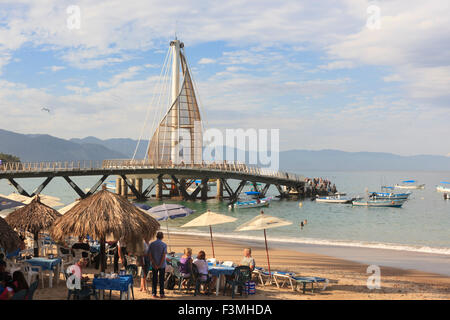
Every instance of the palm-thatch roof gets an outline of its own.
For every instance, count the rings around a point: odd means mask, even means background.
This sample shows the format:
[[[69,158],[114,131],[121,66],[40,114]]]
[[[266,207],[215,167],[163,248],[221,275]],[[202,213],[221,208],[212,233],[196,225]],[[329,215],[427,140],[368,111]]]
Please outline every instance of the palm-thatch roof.
[[[63,241],[68,235],[77,236],[84,236],[88,235],[93,238],[99,240],[106,240],[107,237],[117,240],[124,240],[127,244],[127,249],[131,249],[137,245],[142,245],[143,239],[148,240],[152,239],[160,227],[159,223],[153,218],[129,202],[126,198],[110,192],[104,189],[80,201],[68,211],[55,223],[50,232],[53,239],[57,241]]]
[[[50,227],[61,215],[58,211],[40,202],[39,196],[36,196],[30,203],[25,206],[15,210],[8,215],[5,220],[13,228],[23,231],[27,231],[31,233],[35,234]]]
[[[12,228],[4,219],[0,217],[0,247],[6,250],[6,252],[12,252],[19,248],[21,244],[21,241],[18,235]]]

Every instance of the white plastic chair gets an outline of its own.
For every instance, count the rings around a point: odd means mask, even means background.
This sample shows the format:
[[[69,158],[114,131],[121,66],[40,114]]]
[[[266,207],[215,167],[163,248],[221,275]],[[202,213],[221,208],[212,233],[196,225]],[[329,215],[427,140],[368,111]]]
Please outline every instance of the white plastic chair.
[[[22,270],[25,276],[26,274],[27,278],[27,281],[29,285],[32,283],[34,278],[40,278],[42,281],[42,286],[44,289],[44,279],[42,269],[40,266],[33,266],[27,262],[24,262],[22,266]]]

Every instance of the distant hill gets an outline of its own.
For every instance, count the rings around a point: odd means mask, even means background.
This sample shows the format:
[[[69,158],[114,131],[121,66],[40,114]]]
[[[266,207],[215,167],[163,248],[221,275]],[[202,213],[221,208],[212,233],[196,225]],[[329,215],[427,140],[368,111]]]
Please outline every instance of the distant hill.
[[[422,170],[425,171],[446,171],[450,170],[450,157],[430,155],[402,156],[389,153],[365,152],[347,152],[335,150],[322,150],[318,151],[304,150],[292,150],[280,152],[280,166],[283,170],[290,171],[317,171],[321,170],[332,171],[416,171]]]
[[[117,138],[102,140],[95,137],[90,136],[82,139],[75,138],[69,140],[80,144],[96,144],[101,145],[111,150],[119,152],[125,156],[125,158],[132,158],[134,154],[137,143],[137,140],[130,139],[126,138]],[[148,141],[142,140],[139,145],[135,158],[139,159],[143,159],[145,155],[148,144]]]
[[[29,135],[16,133],[0,129],[0,152],[14,155],[20,158],[22,162],[31,161],[58,161],[81,160],[98,160],[118,158],[127,158],[124,154],[107,148],[100,144],[93,144],[91,143],[81,144],[58,138],[49,135],[31,134]]]
[[[367,152],[348,152],[336,150],[321,150],[317,151],[305,150],[290,150],[280,152],[279,157],[280,170],[293,172],[316,171],[414,171],[422,170],[427,171],[450,171],[450,157],[430,155],[402,156],[389,153]],[[57,161],[80,160],[127,159],[132,158],[137,144],[137,140],[123,138],[119,138],[102,140],[92,136],[81,139],[75,139],[66,140],[46,135],[24,135],[0,129],[0,152],[17,156],[23,161]],[[144,159],[148,141],[141,141],[135,159]],[[232,154],[236,151],[227,147],[228,155]],[[245,152],[247,161],[249,156],[249,152]],[[226,160],[233,160],[227,156]]]

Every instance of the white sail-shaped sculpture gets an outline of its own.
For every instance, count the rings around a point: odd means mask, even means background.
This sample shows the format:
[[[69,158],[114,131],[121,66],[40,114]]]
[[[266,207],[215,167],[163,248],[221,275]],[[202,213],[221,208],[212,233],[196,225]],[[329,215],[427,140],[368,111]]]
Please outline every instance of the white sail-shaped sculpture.
[[[171,106],[159,124],[153,135],[149,145],[148,154],[148,158],[151,163],[158,164],[190,164],[201,163],[202,159],[202,129],[200,113],[192,81],[187,63],[183,53],[178,52],[183,76],[183,81],[180,91],[173,102]],[[177,55],[174,55],[173,59],[178,59]],[[171,87],[178,87],[176,84]]]

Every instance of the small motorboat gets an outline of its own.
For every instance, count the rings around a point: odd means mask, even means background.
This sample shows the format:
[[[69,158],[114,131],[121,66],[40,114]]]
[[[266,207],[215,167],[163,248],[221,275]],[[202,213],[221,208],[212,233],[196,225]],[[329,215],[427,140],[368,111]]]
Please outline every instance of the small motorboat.
[[[324,203],[339,203],[343,204],[346,203],[350,203],[355,200],[356,200],[356,198],[346,197],[338,195],[334,195],[334,196],[317,197],[315,201],[317,202]]]
[[[264,198],[255,200],[247,201],[237,201],[236,203],[228,205],[230,209],[234,209],[253,208],[260,207],[269,206],[270,202],[272,198],[270,197],[266,198]]]
[[[425,184],[413,184],[417,181],[413,180],[406,180],[401,182],[404,184],[397,184],[394,186],[395,188],[404,189],[423,189],[425,188]]]
[[[390,199],[372,200],[370,199],[366,201],[362,200],[356,200],[352,202],[353,207],[354,206],[358,206],[377,207],[401,207],[406,201],[406,199]]]
[[[436,187],[436,190],[439,192],[450,193],[450,182],[442,181],[439,183],[446,184],[446,186],[442,186],[442,185]]]
[[[403,193],[398,193],[378,192],[372,192],[369,196],[370,199],[377,199],[381,200],[385,199],[389,200],[400,199],[408,199],[411,194],[411,192]]]

